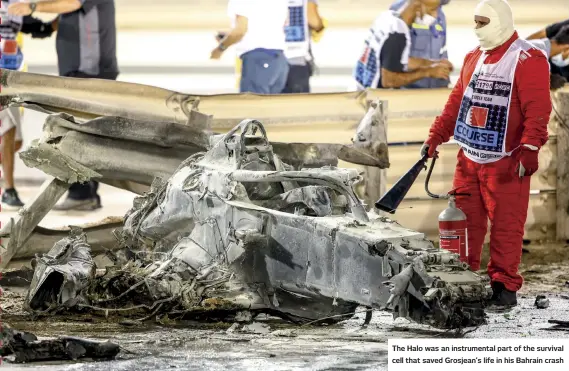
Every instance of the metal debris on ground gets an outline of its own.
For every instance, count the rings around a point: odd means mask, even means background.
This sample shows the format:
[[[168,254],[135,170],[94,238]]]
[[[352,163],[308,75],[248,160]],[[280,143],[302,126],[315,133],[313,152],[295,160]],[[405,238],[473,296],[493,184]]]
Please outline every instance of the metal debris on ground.
[[[231,334],[235,332],[239,329],[240,325],[237,323],[233,323],[226,331],[227,334]]]
[[[25,302],[26,306],[34,311],[48,311],[53,308],[74,306],[78,303],[86,301],[81,295],[95,277],[96,267],[90,252],[90,247],[87,243],[86,236],[80,229],[72,228],[69,237],[57,242],[48,253],[37,257],[31,264],[36,268],[33,277]]]
[[[545,309],[549,307],[550,303],[549,299],[544,295],[537,295],[534,304],[535,306],[540,309]]]
[[[166,315],[170,318],[198,319],[249,322],[258,313],[271,313],[297,323],[313,322],[328,324],[350,319],[359,305],[393,312],[395,317],[402,317],[441,328],[459,328],[485,324],[484,303],[492,293],[488,281],[470,270],[455,254],[436,248],[421,233],[407,229],[395,222],[366,210],[352,188],[361,178],[356,170],[330,167],[295,170],[283,162],[273,151],[262,124],[254,120],[246,120],[226,134],[215,138],[208,152],[194,154],[184,161],[168,180],[155,179],[149,191],[135,199],[133,206],[126,214],[123,227],[114,231],[118,246],[109,257],[115,264],[96,276],[85,233],[72,229],[70,236],[56,243],[48,254],[38,257],[33,281],[26,301],[32,313],[40,313],[66,310],[89,311],[107,316],[120,316],[144,320]]]
[[[96,360],[113,360],[121,350],[118,345],[108,341],[104,342],[99,342],[73,337],[65,336],[54,339],[40,340],[33,334],[26,332],[21,332],[4,325],[2,328],[2,341],[0,349],[0,357],[5,358],[9,361],[16,363],[22,363],[46,361],[61,360],[76,360],[82,358],[88,358]]]
[[[276,330],[272,332],[271,333],[272,336],[283,337],[297,337],[298,335],[296,331],[292,329],[279,329],[281,330]]]
[[[271,333],[270,332],[270,328],[268,325],[257,322],[253,322],[253,323],[245,325],[241,328],[240,332],[245,333],[262,335]]]
[[[549,320],[548,323],[556,325],[551,329],[562,329],[569,330],[569,321],[557,320]]]

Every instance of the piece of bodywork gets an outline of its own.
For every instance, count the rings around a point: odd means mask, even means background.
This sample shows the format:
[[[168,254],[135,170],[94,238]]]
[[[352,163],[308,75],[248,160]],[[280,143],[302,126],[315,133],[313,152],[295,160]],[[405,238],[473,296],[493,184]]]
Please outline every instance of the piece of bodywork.
[[[90,247],[87,242],[85,233],[74,227],[69,233],[69,236],[57,242],[47,254],[38,255],[32,262],[32,266],[35,270],[25,303],[31,309],[37,311],[48,311],[54,308],[73,306],[78,302],[82,301],[81,294],[84,289],[88,287],[95,276],[96,270],[95,263],[91,255]]]
[[[195,129],[189,118],[194,111],[180,108],[168,117],[180,120],[176,113],[188,111],[186,124],[163,121],[170,111],[159,108],[148,118],[130,105],[121,107],[96,103],[99,95],[95,94],[93,109],[99,115],[122,115],[78,122],[68,112],[48,116],[42,138],[21,155],[28,166],[36,167],[54,177],[50,182],[57,194],[70,182],[92,178],[127,189],[137,189],[140,195],[125,216],[123,227],[115,230],[117,256],[114,265],[102,275],[90,278],[88,285],[78,284],[64,296],[82,300],[67,300],[67,310],[89,310],[140,316],[144,311],[144,319],[159,313],[188,317],[228,318],[244,311],[274,314],[296,322],[336,322],[350,317],[357,306],[381,309],[440,328],[454,328],[485,323],[484,304],[491,294],[489,283],[458,260],[458,255],[436,248],[423,235],[366,209],[354,191],[354,185],[362,180],[357,170],[336,168],[341,153],[350,153],[354,162],[383,168],[387,166],[387,148],[365,140],[366,129],[359,125],[357,141],[370,144],[376,150],[367,152],[364,147],[270,142],[261,122],[246,119],[226,134],[217,134]],[[61,292],[46,294],[36,284],[26,303],[32,312],[63,308]],[[30,101],[42,101],[44,106],[67,106],[67,111],[85,110],[89,105],[78,98],[45,98],[39,89],[27,95]],[[72,256],[68,255],[58,263],[61,271],[71,275]],[[14,88],[25,75],[15,73],[1,84]],[[75,243],[84,246],[76,231],[63,244],[72,250]],[[23,239],[22,225],[33,229],[32,224],[21,220],[11,227]],[[186,98],[166,101],[182,105],[190,101]],[[37,282],[46,282],[37,265]],[[78,82],[68,81],[69,87]]]
[[[23,363],[47,361],[62,360],[76,360],[82,358],[88,358],[98,360],[113,360],[120,351],[120,347],[118,345],[108,341],[104,342],[100,342],[74,337],[64,336],[54,339],[47,339],[39,340],[34,334],[13,329],[6,325],[4,325],[1,330],[2,341],[0,345],[0,357],[5,358],[16,363]]]

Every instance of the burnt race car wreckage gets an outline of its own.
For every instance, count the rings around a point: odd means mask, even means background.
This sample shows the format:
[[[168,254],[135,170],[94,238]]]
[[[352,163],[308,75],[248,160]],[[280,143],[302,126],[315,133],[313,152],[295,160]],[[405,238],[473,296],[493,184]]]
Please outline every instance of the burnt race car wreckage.
[[[485,324],[484,304],[491,294],[488,280],[471,271],[455,254],[437,248],[420,233],[367,209],[353,189],[362,178],[356,169],[337,168],[338,158],[364,166],[388,167],[387,142],[370,144],[369,127],[373,125],[378,104],[372,104],[359,126],[352,146],[269,142],[262,122],[246,118],[224,135],[210,132],[211,117],[198,111],[199,97],[138,84],[90,79],[66,78],[2,70],[1,83],[4,104],[18,105],[48,114],[42,136],[20,155],[27,166],[38,168],[50,176],[35,199],[26,206],[17,218],[3,228],[3,265],[22,251],[50,241],[50,252],[37,254],[32,264],[35,271],[24,305],[33,314],[67,311],[111,311],[121,316],[152,317],[160,313],[189,318],[233,320],[237,317],[267,313],[298,323],[318,321],[332,323],[351,318],[357,306],[392,311],[395,317],[400,316],[444,330]],[[93,227],[73,227],[68,231],[45,230],[37,225],[73,182],[93,179],[140,194],[123,219],[115,218]],[[105,250],[115,264],[98,270],[91,254]]]

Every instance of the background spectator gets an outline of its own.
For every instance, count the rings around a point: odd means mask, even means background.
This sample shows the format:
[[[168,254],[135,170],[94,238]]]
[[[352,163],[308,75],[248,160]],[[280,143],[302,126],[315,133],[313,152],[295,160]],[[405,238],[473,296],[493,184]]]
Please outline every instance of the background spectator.
[[[410,28],[413,22],[423,18],[424,14],[432,10],[427,5],[435,6],[431,0],[409,0],[399,12],[389,10],[381,14],[374,22],[366,39],[364,50],[357,64],[354,74],[359,89],[368,88],[400,88],[427,77],[431,78],[448,79],[452,66],[449,61],[444,60],[439,62],[420,58],[409,58],[411,42]]]
[[[317,0],[289,0],[289,24],[286,28],[286,47],[285,54],[288,58],[289,70],[287,81],[283,93],[310,93],[310,78],[313,74],[315,66],[311,48],[311,31],[321,33],[324,29],[324,23],[319,13]]]
[[[237,53],[242,61],[240,84],[240,92],[249,92],[261,94],[277,94],[281,93],[285,85],[289,70],[288,63],[284,54],[285,44],[285,33],[284,29],[288,18],[288,5],[287,0],[273,0],[269,2],[264,0],[229,0],[228,7],[228,14],[232,21],[232,28],[220,41],[217,47],[212,50],[211,59],[219,59],[225,50],[236,43]]]
[[[35,12],[58,14],[59,16],[53,23],[53,27],[58,29],[56,41],[59,75],[63,76],[83,78],[95,78],[116,80],[119,74],[116,56],[116,40],[115,9],[114,0],[46,0],[33,3],[21,3],[11,4],[7,10],[11,14],[25,16],[30,15]],[[71,185],[66,199],[60,204],[55,206],[54,210],[94,210],[101,207],[101,202],[98,193],[98,182],[91,181],[84,184],[76,183]]]
[[[450,0],[429,0],[424,2],[423,8],[430,10],[424,12],[423,17],[414,21],[411,27],[411,47],[409,56],[411,60],[416,58],[436,61],[441,60],[448,60],[447,43],[447,27],[446,16],[442,7],[450,2]],[[447,88],[450,82],[449,79],[431,78],[423,78],[404,87],[408,88]],[[403,8],[406,4],[408,0],[397,0],[389,9],[396,11]]]

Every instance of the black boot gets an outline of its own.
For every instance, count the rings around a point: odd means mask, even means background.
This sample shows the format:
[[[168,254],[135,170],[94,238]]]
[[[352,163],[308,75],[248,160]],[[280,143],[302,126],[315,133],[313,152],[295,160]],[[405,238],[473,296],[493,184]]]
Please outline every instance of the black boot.
[[[491,285],[493,293],[492,298],[489,300],[494,301],[498,300],[499,297],[501,293],[505,288],[504,284],[500,282],[491,282]]]
[[[502,309],[508,309],[513,307],[517,305],[517,292],[506,289],[504,284],[500,282],[494,282],[491,284],[493,291],[493,295],[489,303],[489,308]]]

